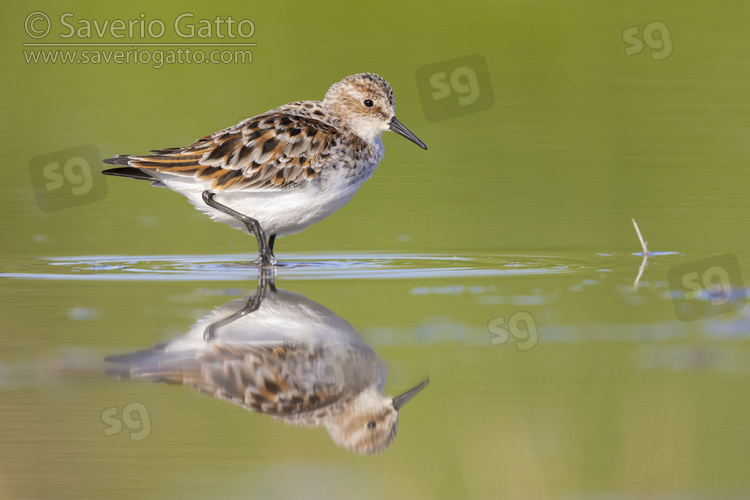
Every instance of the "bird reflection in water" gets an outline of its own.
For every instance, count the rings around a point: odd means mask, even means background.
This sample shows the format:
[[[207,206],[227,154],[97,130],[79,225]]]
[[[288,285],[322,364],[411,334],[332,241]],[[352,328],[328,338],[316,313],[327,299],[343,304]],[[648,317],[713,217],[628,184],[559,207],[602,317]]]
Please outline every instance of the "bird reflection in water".
[[[370,454],[382,452],[390,446],[397,434],[399,410],[428,384],[428,379],[395,398],[384,395],[385,367],[371,347],[367,345],[349,323],[331,311],[299,294],[277,289],[264,272],[260,274],[257,291],[251,297],[226,303],[196,322],[185,335],[149,350],[109,357],[105,359],[119,365],[109,372],[122,379],[147,378],[160,382],[190,385],[202,392],[295,425],[314,427],[325,426],[335,443],[355,453]]]

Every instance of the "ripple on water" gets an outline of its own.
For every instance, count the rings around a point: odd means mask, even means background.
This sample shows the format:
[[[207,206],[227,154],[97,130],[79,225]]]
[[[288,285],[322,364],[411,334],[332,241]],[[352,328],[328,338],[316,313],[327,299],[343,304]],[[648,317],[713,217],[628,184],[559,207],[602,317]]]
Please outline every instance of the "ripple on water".
[[[479,277],[513,275],[544,275],[594,271],[606,264],[601,256],[590,258],[529,255],[486,255],[394,254],[287,254],[282,256],[276,272],[278,277],[289,279],[400,279],[454,277]],[[97,256],[45,257],[22,263],[14,262],[4,263],[0,277],[20,279],[64,280],[159,281],[202,280],[221,281],[246,280],[257,275],[257,266],[245,260],[248,255],[162,255],[140,256],[101,255]],[[625,262],[612,262],[613,258],[609,257],[607,268],[626,266]]]

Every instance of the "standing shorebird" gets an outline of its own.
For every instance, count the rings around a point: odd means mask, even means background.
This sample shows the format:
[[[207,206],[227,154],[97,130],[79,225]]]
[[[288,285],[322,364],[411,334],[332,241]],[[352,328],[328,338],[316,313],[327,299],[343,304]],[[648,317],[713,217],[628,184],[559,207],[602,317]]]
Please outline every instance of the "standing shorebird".
[[[189,385],[205,393],[291,424],[310,427],[325,426],[336,444],[356,453],[371,454],[385,451],[395,439],[398,427],[398,411],[428,384],[427,380],[399,396],[389,397],[384,394],[385,367],[377,355],[345,320],[326,308],[300,295],[272,287],[266,294],[266,281],[262,279],[254,296],[234,301],[219,307],[193,325],[185,335],[149,350],[110,357],[106,360],[120,365],[109,372],[121,378],[149,378],[155,381]]]
[[[201,139],[186,147],[153,150],[151,155],[119,155],[103,161],[120,167],[105,170],[102,174],[149,180],[155,186],[169,188],[186,196],[193,205],[214,219],[254,235],[258,241],[259,254],[258,265],[274,265],[273,245],[276,237],[296,233],[323,219],[345,205],[374,171],[384,154],[381,134],[389,129],[427,149],[426,145],[395,118],[395,96],[389,84],[379,75],[364,73],[348,77],[330,87],[323,101],[299,101],[282,106]]]

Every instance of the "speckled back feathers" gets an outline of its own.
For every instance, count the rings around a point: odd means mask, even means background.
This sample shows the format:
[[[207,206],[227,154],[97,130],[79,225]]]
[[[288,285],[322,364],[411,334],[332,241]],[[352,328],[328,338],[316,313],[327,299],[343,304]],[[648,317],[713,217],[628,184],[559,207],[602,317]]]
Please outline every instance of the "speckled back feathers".
[[[323,101],[299,101],[279,107],[196,141],[187,147],[153,150],[151,155],[120,155],[104,161],[111,164],[136,168],[148,172],[195,178],[212,191],[229,191],[242,189],[260,190],[288,188],[316,179],[324,169],[357,169],[362,163],[377,164],[383,152],[375,142],[395,113],[395,100],[392,89],[385,80],[374,74],[364,73],[348,77],[332,86]],[[376,103],[370,109],[361,103],[367,97]]]

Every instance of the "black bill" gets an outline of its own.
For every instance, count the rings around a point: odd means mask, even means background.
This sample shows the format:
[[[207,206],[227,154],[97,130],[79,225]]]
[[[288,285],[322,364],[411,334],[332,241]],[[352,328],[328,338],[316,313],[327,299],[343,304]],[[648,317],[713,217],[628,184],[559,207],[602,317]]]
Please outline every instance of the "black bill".
[[[429,384],[429,379],[425,379],[422,383],[415,387],[400,395],[393,398],[393,405],[396,410],[398,410],[403,406]]]
[[[399,122],[394,115],[390,122],[390,130],[395,132],[410,140],[421,147],[422,149],[427,150],[427,146],[414,134],[400,122]]]

